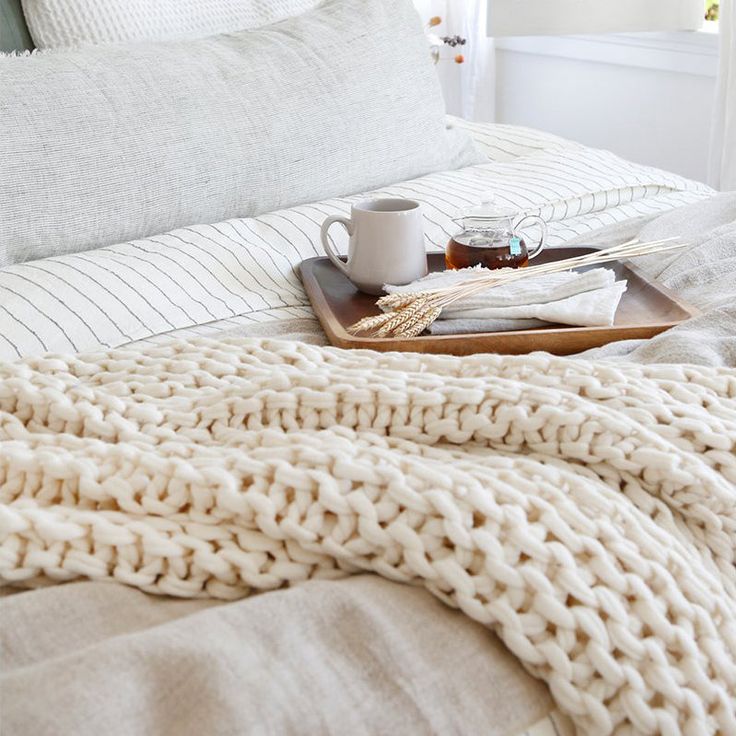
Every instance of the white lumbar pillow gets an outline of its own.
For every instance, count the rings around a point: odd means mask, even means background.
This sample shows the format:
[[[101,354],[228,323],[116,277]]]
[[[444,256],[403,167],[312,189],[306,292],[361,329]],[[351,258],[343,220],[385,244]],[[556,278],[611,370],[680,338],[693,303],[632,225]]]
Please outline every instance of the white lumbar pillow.
[[[253,28],[271,23],[316,7],[321,0],[23,0],[23,8],[30,32],[37,47],[42,49],[65,47],[87,44],[105,44],[144,40],[188,39]]]
[[[17,58],[0,58],[0,265],[87,249],[161,233],[182,226],[248,216],[298,204],[369,190],[434,171],[470,165],[482,161],[469,136],[446,126],[441,89],[429,57],[421,21],[408,0],[328,0],[317,9],[263,28],[199,40],[89,47]]]

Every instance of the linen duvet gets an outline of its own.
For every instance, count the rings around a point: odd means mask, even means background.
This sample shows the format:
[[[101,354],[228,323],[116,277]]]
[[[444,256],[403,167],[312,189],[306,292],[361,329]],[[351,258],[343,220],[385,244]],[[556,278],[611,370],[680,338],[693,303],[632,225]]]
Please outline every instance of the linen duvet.
[[[319,222],[329,214],[345,214],[355,196],[245,219],[184,229],[144,240],[9,267],[0,271],[2,338],[3,484],[1,576],[10,583],[43,587],[3,598],[3,714],[9,733],[146,733],[522,733],[553,733],[576,727],[581,733],[728,733],[736,729],[733,543],[736,422],[736,375],[736,326],[736,201],[692,182],[533,131],[466,124],[489,158],[488,163],[390,186],[379,193],[422,200],[431,247],[443,246],[458,210],[494,194],[502,203],[541,213],[550,221],[551,243],[588,242],[632,232],[692,237],[695,248],[644,267],[706,311],[701,319],[642,344],[613,345],[580,358],[474,356],[467,358],[349,353],[305,344],[324,343],[294,271],[299,260],[318,254]]]

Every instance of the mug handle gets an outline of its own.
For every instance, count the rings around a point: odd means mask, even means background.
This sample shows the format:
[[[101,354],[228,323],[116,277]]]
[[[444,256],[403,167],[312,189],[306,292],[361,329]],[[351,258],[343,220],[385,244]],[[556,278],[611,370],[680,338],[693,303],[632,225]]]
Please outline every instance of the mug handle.
[[[528,259],[531,260],[541,253],[545,249],[548,231],[546,222],[542,217],[535,215],[526,215],[516,222],[514,229],[519,229],[521,225],[524,221],[531,220],[538,221],[541,232],[541,236],[539,241],[533,251],[528,251]]]
[[[328,232],[330,227],[334,224],[338,223],[342,225],[350,236],[352,237],[354,230],[354,226],[352,221],[343,217],[337,216],[329,216],[323,223],[321,227],[321,239],[324,251],[332,263],[343,273],[348,277],[348,271],[347,264],[337,256],[330,243]]]

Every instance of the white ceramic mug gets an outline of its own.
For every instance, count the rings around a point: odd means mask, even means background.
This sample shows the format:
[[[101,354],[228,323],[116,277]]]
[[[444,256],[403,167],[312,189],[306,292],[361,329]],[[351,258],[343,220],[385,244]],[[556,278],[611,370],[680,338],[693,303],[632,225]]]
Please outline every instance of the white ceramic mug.
[[[337,216],[328,217],[321,226],[321,237],[324,250],[331,261],[360,290],[370,294],[382,294],[384,284],[400,285],[409,283],[426,275],[428,271],[425,243],[423,216],[418,202],[397,198],[364,200],[352,206],[350,219]],[[347,263],[335,253],[328,236],[329,228],[336,223],[342,224],[350,237]]]

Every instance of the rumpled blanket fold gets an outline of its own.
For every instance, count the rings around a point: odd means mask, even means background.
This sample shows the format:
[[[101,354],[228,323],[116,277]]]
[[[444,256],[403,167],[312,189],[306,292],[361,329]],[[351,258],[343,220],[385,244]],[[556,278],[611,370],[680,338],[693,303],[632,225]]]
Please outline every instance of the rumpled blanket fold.
[[[6,582],[33,584],[82,578],[119,581],[146,591],[189,597],[236,598],[312,578],[329,579],[367,570],[400,582],[423,585],[442,600],[492,628],[529,671],[546,682],[559,708],[572,717],[581,733],[736,733],[736,570],[736,369],[596,363],[541,355],[453,357],[342,351],[269,340],[234,339],[220,342],[200,340],[71,357],[51,356],[0,366],[0,577]]]
[[[720,194],[700,203],[679,208],[656,217],[629,221],[600,230],[595,237],[589,235],[569,244],[602,245],[612,242],[622,242],[636,236],[642,241],[678,237],[688,243],[688,247],[669,253],[653,255],[636,259],[637,268],[649,278],[661,283],[686,302],[702,310],[702,314],[648,340],[633,340],[617,342],[586,352],[585,357],[642,362],[685,363],[719,366],[736,366],[736,191]]]

